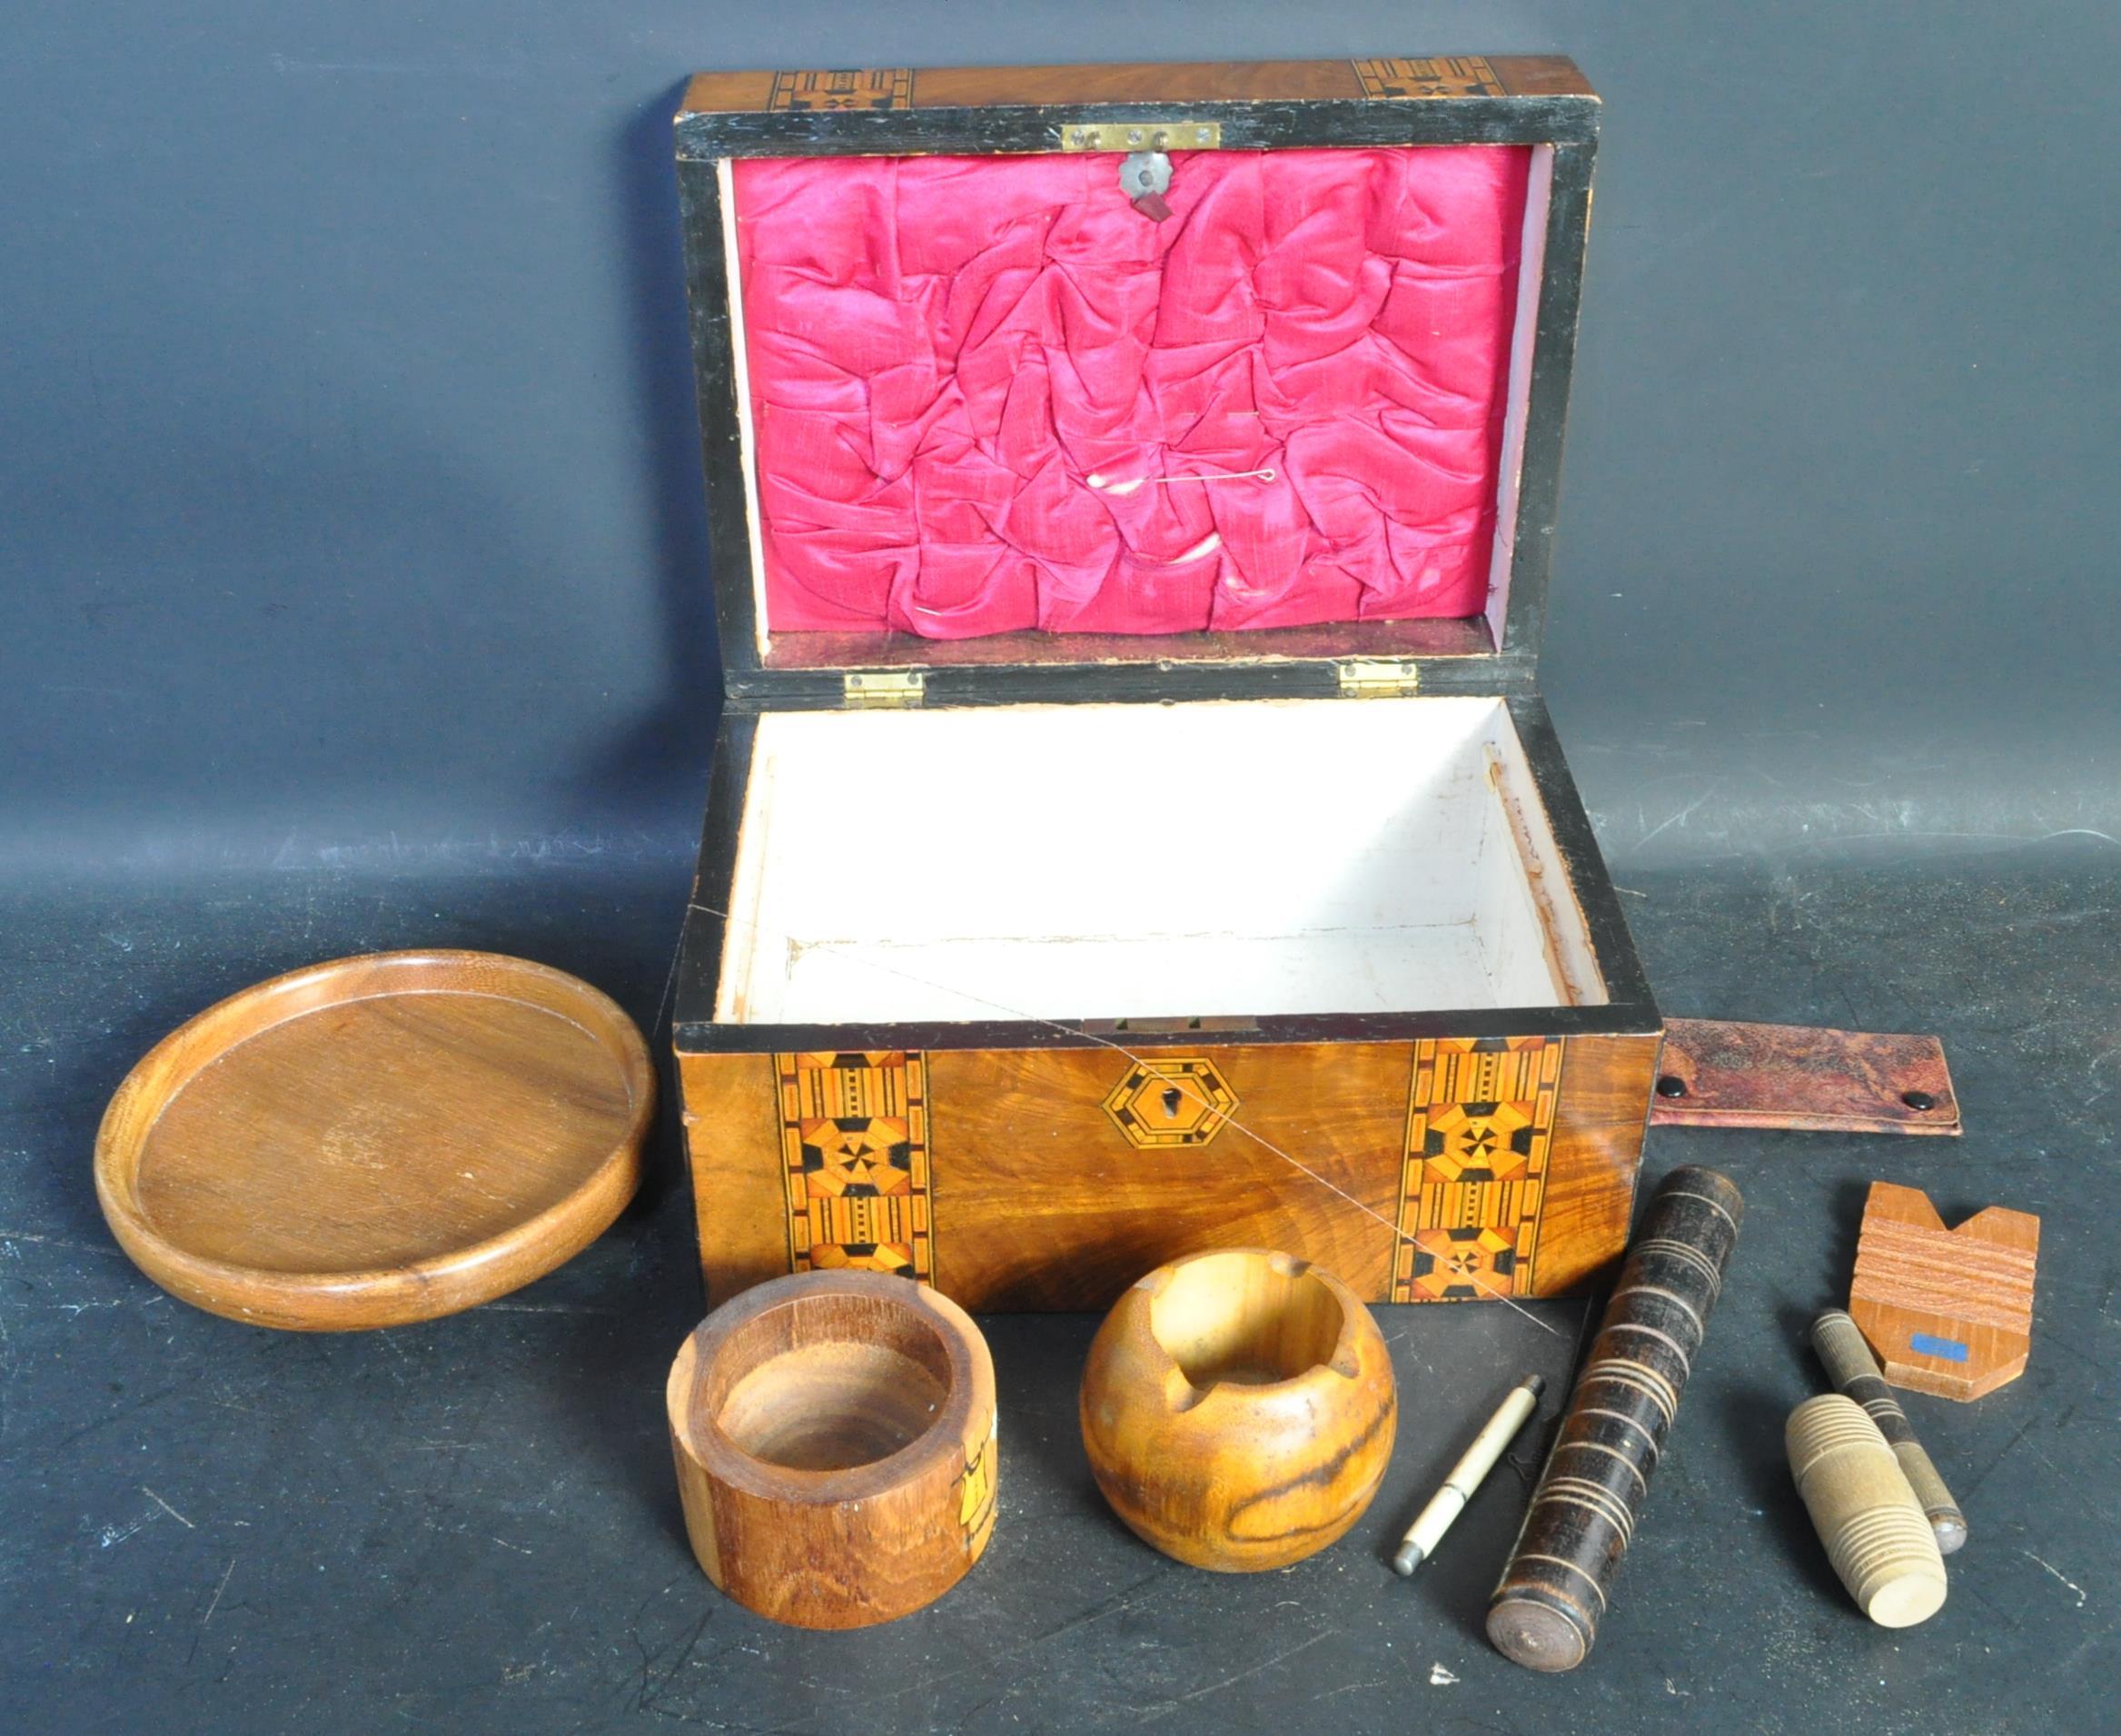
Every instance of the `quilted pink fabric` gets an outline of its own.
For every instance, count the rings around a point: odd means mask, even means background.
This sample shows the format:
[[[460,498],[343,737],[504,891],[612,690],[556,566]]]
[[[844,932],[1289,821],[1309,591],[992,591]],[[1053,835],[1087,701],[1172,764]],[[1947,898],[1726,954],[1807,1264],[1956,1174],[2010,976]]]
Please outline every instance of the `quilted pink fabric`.
[[[1166,223],[1130,208],[1111,155],[738,161],[734,188],[770,629],[884,629],[944,639],[1022,630],[1150,634],[1477,613],[1485,604],[1528,164],[1522,148],[1460,146],[1176,154]]]

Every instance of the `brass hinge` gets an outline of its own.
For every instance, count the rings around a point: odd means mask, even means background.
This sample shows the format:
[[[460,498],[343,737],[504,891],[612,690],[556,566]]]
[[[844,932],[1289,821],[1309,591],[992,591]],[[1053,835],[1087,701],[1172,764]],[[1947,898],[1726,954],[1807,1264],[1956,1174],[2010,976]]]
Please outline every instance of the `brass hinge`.
[[[1059,128],[1061,150],[1065,153],[1164,153],[1221,148],[1222,123],[1171,119],[1152,119],[1119,122],[1069,124]]]
[[[847,672],[843,678],[843,702],[848,709],[907,709],[921,706],[925,693],[925,672],[917,670]]]
[[[1364,699],[1409,696],[1419,692],[1419,662],[1412,659],[1347,659],[1335,664],[1339,691],[1343,698]]]

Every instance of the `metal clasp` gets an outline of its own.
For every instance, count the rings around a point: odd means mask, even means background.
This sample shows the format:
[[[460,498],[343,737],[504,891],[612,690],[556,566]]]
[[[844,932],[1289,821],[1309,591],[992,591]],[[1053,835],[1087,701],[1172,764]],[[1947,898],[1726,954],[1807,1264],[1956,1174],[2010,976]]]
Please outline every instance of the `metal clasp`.
[[[1067,124],[1059,128],[1060,149],[1065,153],[1165,153],[1179,151],[1220,149],[1222,139],[1222,123],[1174,119]]]

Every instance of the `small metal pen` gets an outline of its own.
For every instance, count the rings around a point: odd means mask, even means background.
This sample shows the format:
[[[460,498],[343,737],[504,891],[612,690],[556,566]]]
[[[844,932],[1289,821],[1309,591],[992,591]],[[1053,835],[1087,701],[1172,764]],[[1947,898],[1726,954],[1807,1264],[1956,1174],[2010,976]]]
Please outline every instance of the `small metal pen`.
[[[1528,1376],[1510,1392],[1407,1532],[1392,1562],[1397,1573],[1408,1577],[1432,1552],[1537,1405],[1544,1386],[1543,1379],[1536,1374]]]

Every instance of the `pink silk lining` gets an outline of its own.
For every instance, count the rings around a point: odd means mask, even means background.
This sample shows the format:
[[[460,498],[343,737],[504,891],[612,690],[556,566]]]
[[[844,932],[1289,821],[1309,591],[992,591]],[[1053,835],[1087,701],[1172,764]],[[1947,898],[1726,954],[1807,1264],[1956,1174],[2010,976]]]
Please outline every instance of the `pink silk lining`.
[[[1477,614],[1486,602],[1529,154],[1514,146],[1177,154],[1165,223],[1129,207],[1112,155],[738,160],[732,170],[770,630],[886,630],[950,639],[1022,630],[1146,634]],[[1264,470],[1273,480],[1150,481]]]

